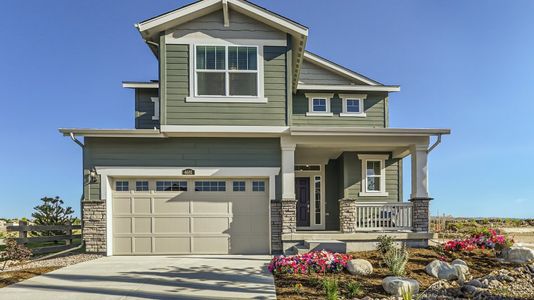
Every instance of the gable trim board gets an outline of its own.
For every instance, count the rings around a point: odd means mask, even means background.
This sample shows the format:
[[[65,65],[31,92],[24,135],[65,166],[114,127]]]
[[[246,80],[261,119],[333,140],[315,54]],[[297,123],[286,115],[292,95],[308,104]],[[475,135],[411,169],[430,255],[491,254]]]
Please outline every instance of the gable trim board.
[[[322,91],[326,90],[327,91],[367,91],[372,92],[370,91],[385,92],[400,92],[400,86],[386,86],[382,85],[378,86],[354,85],[322,85],[316,84],[312,85],[308,84],[298,84],[297,90]]]

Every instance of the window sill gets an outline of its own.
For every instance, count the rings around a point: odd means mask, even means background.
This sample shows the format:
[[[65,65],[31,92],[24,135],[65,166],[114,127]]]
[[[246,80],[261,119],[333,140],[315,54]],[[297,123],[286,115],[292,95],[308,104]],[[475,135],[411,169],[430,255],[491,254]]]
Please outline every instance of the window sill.
[[[306,116],[313,116],[328,117],[332,117],[333,115],[333,113],[323,112],[308,112],[307,111]]]
[[[187,102],[200,103],[267,103],[268,99],[265,97],[186,97],[185,101]]]
[[[387,192],[361,192],[360,191],[359,196],[372,197],[385,197],[389,195],[389,193]]]
[[[358,117],[363,118],[361,117],[366,117],[366,113],[340,113],[340,117]]]

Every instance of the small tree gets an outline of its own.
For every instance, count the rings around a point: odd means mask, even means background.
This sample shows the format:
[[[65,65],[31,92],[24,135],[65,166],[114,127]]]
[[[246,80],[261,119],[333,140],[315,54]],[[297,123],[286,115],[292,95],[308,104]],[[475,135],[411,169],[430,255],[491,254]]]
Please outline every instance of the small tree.
[[[17,242],[13,239],[6,239],[6,246],[5,251],[1,253],[0,257],[4,262],[1,270],[3,271],[7,265],[7,261],[13,261],[17,263],[23,262],[27,260],[31,257],[32,253],[26,246],[17,244]]]
[[[47,197],[41,198],[42,204],[34,207],[35,212],[31,214],[34,219],[34,223],[37,225],[64,225],[70,222],[72,223],[74,221],[74,217],[72,215],[75,211],[70,207],[63,207],[64,202],[57,196],[54,198]],[[61,231],[50,231],[46,232],[42,232],[42,235],[48,236],[51,235],[59,235],[64,233]]]

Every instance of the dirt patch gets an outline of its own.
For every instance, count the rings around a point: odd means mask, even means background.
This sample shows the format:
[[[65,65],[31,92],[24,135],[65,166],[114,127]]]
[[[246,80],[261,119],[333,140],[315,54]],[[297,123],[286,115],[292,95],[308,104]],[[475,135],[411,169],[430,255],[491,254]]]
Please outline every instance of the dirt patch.
[[[344,297],[348,297],[347,283],[356,281],[362,285],[362,293],[358,296],[369,296],[375,298],[387,297],[382,287],[382,280],[390,274],[377,251],[368,251],[364,252],[352,253],[354,258],[359,258],[368,260],[373,266],[374,270],[373,274],[365,277],[352,275],[347,272],[340,274],[327,274],[326,277],[338,279],[340,287],[340,295]],[[322,281],[325,276],[317,274],[311,274],[307,275],[275,275],[275,282],[278,299],[320,299],[325,297],[322,287]],[[410,258],[406,268],[407,272],[406,276],[415,279],[420,283],[422,292],[438,280],[427,274],[424,269],[432,260],[440,258],[440,254],[432,249],[409,249]],[[476,278],[483,276],[497,269],[510,268],[510,265],[505,265],[492,258],[489,253],[479,252],[474,253],[447,255],[446,260],[451,261],[457,258],[463,259],[469,265],[471,274]]]
[[[37,268],[32,268],[20,270],[3,272],[0,273],[0,288],[31,278],[39,275],[53,271],[61,267],[39,267]]]

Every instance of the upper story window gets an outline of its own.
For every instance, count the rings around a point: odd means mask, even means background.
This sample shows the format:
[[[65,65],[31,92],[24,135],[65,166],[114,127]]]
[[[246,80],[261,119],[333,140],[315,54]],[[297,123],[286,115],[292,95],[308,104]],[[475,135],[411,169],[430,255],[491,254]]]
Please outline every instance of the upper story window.
[[[304,95],[308,98],[309,104],[309,109],[306,115],[309,116],[332,116],[331,107],[331,99],[333,96],[333,94],[323,94],[307,93]]]
[[[266,99],[261,98],[262,90],[260,85],[261,79],[259,59],[259,50],[258,46],[232,46],[228,45],[216,46],[195,45],[194,78],[194,93],[195,97],[188,97],[186,101],[217,102],[266,102]]]
[[[389,155],[358,155],[358,157],[361,161],[362,174],[361,191],[359,194],[361,196],[388,196],[388,193],[386,191],[386,181],[385,162]]]
[[[360,94],[356,95],[344,94],[339,95],[342,100],[343,104],[343,110],[340,116],[345,117],[365,117],[366,115],[364,109],[364,101],[367,95]]]

